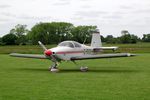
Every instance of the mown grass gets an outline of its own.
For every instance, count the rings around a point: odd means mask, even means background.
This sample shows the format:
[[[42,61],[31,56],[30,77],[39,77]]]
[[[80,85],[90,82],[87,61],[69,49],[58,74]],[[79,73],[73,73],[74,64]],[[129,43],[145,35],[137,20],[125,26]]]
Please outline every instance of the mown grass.
[[[84,73],[79,71],[79,68],[74,65],[73,63],[69,62],[63,62],[60,66],[60,73],[52,73],[48,71],[48,66],[50,66],[51,62],[47,60],[43,60],[19,58],[14,58],[7,55],[1,54],[0,57],[0,100],[102,100],[142,100],[150,100],[150,64],[149,60],[150,58],[150,54],[146,53],[135,57],[124,58],[106,59],[88,60],[84,61],[80,61],[81,65],[83,64],[89,66],[89,71]]]
[[[16,45],[15,46],[13,45],[11,46],[0,46],[0,54],[8,54],[13,52],[24,53],[38,53],[36,54],[40,53],[43,53],[43,49],[38,45],[18,45],[20,46]],[[55,45],[46,45],[47,48],[51,48],[57,46]]]
[[[129,44],[105,44],[105,43],[102,45],[107,46],[117,46],[120,48],[115,52],[124,52],[139,53],[150,53],[150,43],[145,43]],[[0,46],[0,54],[8,54],[13,52],[24,53],[33,53],[31,54],[38,53],[43,53],[43,49],[38,45],[27,45],[23,46]],[[58,45],[46,45],[47,48],[51,48],[56,46]]]
[[[89,71],[84,73],[79,71],[79,67],[76,67],[73,63],[69,62],[64,62],[60,64],[60,73],[52,73],[48,71],[48,67],[51,65],[51,61],[47,60],[28,59],[22,58],[14,58],[9,56],[8,53],[14,52],[25,53],[42,53],[43,51],[40,46],[0,46],[0,100],[101,100],[99,99],[106,100],[113,100],[111,99],[118,100],[149,100],[150,98],[149,93],[150,95],[150,77],[149,79],[150,73],[150,61],[149,63],[150,55],[150,43],[140,43],[136,44],[113,44],[121,48],[115,52],[127,52],[138,53],[139,56],[126,58],[104,59],[91,60],[79,61],[79,65],[86,65],[89,67]],[[48,49],[57,45],[47,45]],[[113,46],[108,44],[104,44],[104,46]]]
[[[146,43],[140,42],[136,44],[104,44],[104,46],[110,46],[114,45],[119,47],[120,48],[116,51],[118,52],[125,52],[138,53],[150,53],[150,43]]]

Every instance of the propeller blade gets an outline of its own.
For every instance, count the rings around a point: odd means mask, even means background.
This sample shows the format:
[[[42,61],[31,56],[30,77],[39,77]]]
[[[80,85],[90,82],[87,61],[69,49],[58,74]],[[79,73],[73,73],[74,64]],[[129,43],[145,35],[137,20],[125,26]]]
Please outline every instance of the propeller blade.
[[[56,58],[55,57],[52,53],[52,51],[47,49],[42,43],[43,42],[38,41],[39,45],[43,48],[45,56],[50,57],[53,62],[57,62]]]
[[[44,49],[42,50],[47,50],[47,48],[39,41],[38,40],[39,45]]]

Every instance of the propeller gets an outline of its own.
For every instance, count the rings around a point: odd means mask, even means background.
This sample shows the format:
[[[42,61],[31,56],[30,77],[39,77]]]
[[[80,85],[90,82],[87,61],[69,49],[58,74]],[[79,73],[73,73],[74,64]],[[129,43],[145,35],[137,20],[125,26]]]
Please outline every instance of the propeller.
[[[44,52],[45,55],[52,58],[52,61],[56,62],[56,60],[54,56],[52,51],[46,48],[42,43],[43,42],[38,41],[39,45],[43,48]]]
[[[39,44],[43,49],[44,50],[46,51],[47,49],[39,40],[38,42]]]

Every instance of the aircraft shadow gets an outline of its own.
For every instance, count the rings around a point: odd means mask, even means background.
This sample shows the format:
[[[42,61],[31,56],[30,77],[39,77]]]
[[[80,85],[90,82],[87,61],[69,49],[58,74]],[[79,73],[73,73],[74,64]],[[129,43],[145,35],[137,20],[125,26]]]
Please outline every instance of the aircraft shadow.
[[[93,72],[98,73],[133,73],[140,72],[140,70],[126,69],[111,69],[113,68],[109,69],[110,68],[104,69],[99,69],[101,68],[97,69],[90,69],[86,72],[84,73],[89,73]],[[18,68],[13,70],[23,71],[36,72],[48,72],[49,70],[45,68],[46,69],[40,68]],[[70,73],[77,72],[81,72],[80,69],[60,69],[59,73]]]
[[[92,72],[99,73],[130,73],[141,72],[139,70],[135,70],[121,69],[89,69],[87,72],[88,73]],[[76,72],[82,72],[78,69],[62,69],[61,68],[60,73]],[[86,72],[85,72],[85,73],[86,73]]]
[[[18,69],[13,69],[19,71],[24,71],[37,72],[44,72],[48,71],[48,69],[38,68],[16,68]]]

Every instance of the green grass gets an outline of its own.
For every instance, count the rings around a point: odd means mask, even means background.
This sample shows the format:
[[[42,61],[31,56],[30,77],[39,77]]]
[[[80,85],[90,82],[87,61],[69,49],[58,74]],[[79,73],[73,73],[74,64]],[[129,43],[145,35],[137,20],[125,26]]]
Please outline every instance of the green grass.
[[[129,44],[105,44],[105,43],[102,45],[107,46],[117,46],[120,48],[115,52],[124,52],[139,53],[150,53],[150,43],[145,43]],[[6,54],[14,52],[23,53],[34,53],[32,54],[37,53],[43,53],[43,52],[42,48],[38,45],[26,45],[24,46],[0,46],[0,54]],[[51,48],[57,46],[55,45],[46,45],[47,48]]]
[[[136,44],[104,44],[104,46],[114,46],[112,45],[117,46],[120,48],[116,51],[119,52],[125,52],[138,53],[150,53],[150,43],[146,43],[140,42]]]
[[[139,56],[126,58],[104,59],[95,60],[91,60],[81,61],[80,63],[87,65],[89,68],[89,72],[80,72],[78,67],[74,66],[71,62],[63,62],[60,66],[60,73],[52,73],[48,71],[48,67],[50,66],[51,62],[47,60],[28,59],[22,58],[16,58],[10,57],[7,55],[0,54],[0,100],[61,100],[101,100],[99,99],[106,100],[150,100],[150,54],[144,53]]]
[[[9,45],[11,46],[0,46],[0,54],[8,54],[13,52],[24,53],[34,53],[32,54],[37,53],[43,53],[43,49],[38,45],[18,45],[20,46],[16,45],[17,46],[11,45],[13,46]],[[57,46],[55,45],[46,45],[47,48],[51,48]]]

